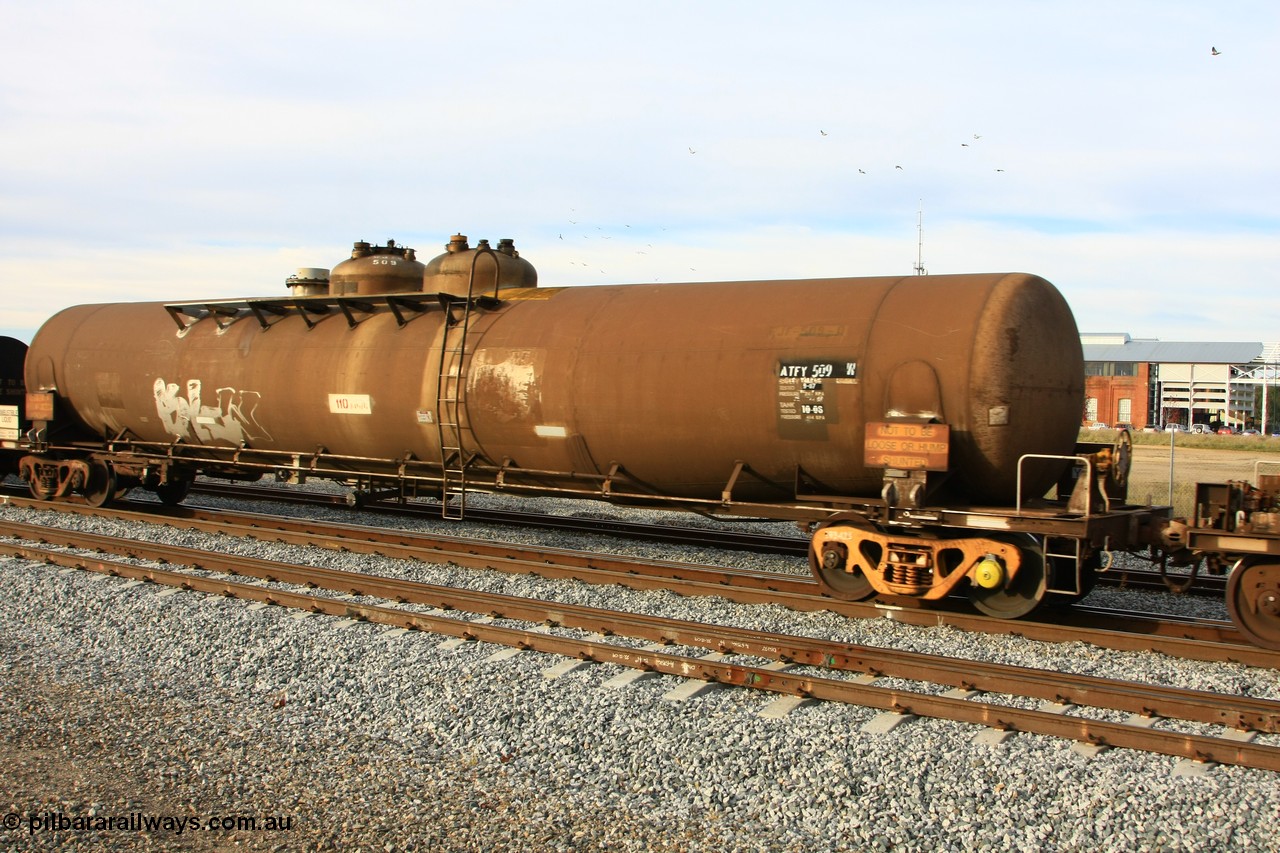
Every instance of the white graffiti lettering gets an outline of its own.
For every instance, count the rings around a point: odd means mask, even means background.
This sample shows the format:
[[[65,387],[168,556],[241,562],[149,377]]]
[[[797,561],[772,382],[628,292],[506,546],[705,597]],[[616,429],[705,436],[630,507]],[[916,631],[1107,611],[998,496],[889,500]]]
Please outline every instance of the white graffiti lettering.
[[[201,443],[217,444],[222,443],[236,445],[253,441],[270,440],[270,434],[256,421],[255,412],[262,396],[257,392],[221,387],[216,389],[216,404],[206,405],[203,399],[201,379],[187,380],[185,397],[179,393],[179,386],[157,377],[153,386],[157,412],[167,432],[177,437]]]

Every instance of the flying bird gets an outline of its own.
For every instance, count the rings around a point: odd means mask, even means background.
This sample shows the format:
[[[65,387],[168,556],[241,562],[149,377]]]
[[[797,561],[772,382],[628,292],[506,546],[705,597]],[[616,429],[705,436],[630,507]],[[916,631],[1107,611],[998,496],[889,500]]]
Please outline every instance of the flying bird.
[[[688,150],[690,154],[694,154],[697,152],[691,147],[689,147]]]
[[[1220,55],[1220,51],[1215,47],[1211,47],[1211,55],[1215,56]]]
[[[861,174],[866,174],[866,172],[860,168],[859,167],[858,172]]]
[[[902,170],[903,168],[902,166],[898,165],[896,165],[895,168],[897,170]]]
[[[828,135],[826,131],[822,130],[820,130],[820,134],[824,137]]]

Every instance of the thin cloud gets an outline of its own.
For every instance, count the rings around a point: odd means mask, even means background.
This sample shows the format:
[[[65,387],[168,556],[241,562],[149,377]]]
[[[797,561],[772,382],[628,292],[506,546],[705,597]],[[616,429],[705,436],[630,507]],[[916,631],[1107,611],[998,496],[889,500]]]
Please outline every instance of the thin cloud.
[[[1275,102],[1280,63],[1265,41],[1280,19],[1268,6],[1239,11],[1185,2],[1009,10],[1000,6],[963,11],[933,1],[898,11],[803,2],[783,18],[731,2],[609,9],[570,0],[548,9],[482,2],[466,9],[466,19],[485,22],[480,42],[440,36],[448,27],[431,8],[397,2],[363,11],[389,26],[353,31],[349,9],[338,5],[229,3],[164,10],[128,3],[68,2],[54,18],[38,7],[8,9],[14,38],[0,59],[7,83],[0,95],[0,281],[30,301],[0,311],[0,328],[22,331],[66,304],[103,299],[171,299],[272,292],[296,266],[330,266],[345,257],[353,240],[394,238],[430,258],[454,232],[492,239],[512,237],[548,283],[909,274],[915,262],[917,209],[924,203],[926,265],[932,272],[1024,269],[1046,275],[1066,293],[1082,328],[1133,326],[1135,334],[1186,339],[1280,339],[1270,295],[1280,291],[1274,250],[1280,118],[1257,105]],[[1149,311],[1156,304],[1197,304],[1208,293],[1222,296],[1201,312],[1203,327]],[[567,223],[570,208],[593,237],[585,241]],[[1211,58],[1203,43],[1209,31],[1224,55]],[[1171,328],[1136,328],[1156,315]]]

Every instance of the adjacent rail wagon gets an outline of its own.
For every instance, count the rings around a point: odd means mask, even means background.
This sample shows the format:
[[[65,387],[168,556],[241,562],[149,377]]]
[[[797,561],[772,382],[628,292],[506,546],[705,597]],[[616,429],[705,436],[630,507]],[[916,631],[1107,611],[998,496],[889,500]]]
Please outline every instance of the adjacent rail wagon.
[[[0,477],[17,473],[21,454],[19,450],[22,438],[23,408],[25,401],[25,390],[23,373],[27,344],[12,338],[0,337]]]
[[[25,355],[20,472],[39,499],[78,494],[97,505],[139,486],[179,503],[197,476],[291,482],[324,477],[350,485],[354,503],[366,498],[436,499],[445,517],[464,518],[469,493],[580,497],[730,516],[794,520],[813,533],[809,559],[817,579],[833,596],[935,599],[960,593],[989,615],[1017,619],[1049,599],[1072,600],[1085,594],[1112,551],[1143,551],[1159,561],[1194,559],[1195,545],[1170,534],[1169,508],[1128,504],[1129,434],[1108,445],[1077,445],[1084,367],[1076,324],[1061,294],[1041,277],[1020,273],[545,287],[510,240],[474,246],[457,234],[442,254],[423,265],[409,247],[361,243],[334,269],[304,268],[286,281],[287,294],[232,300],[85,305],[68,308],[46,321]],[[1264,594],[1243,582],[1237,610],[1270,614],[1240,621],[1258,642],[1279,642]],[[1248,579],[1271,589],[1276,557],[1241,562]]]

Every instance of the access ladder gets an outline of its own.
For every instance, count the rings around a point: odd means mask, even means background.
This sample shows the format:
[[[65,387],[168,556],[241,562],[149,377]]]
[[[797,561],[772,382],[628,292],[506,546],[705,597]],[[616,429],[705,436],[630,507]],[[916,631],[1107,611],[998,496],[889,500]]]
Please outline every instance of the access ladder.
[[[498,287],[498,260],[494,251],[482,242],[473,255],[466,297],[460,297],[450,294],[439,294],[446,314],[441,336],[441,347],[437,388],[436,418],[441,459],[441,498],[442,518],[461,521],[466,511],[467,466],[478,454],[467,448],[466,434],[472,432],[466,412],[465,397],[468,358],[467,343],[470,317],[477,300],[475,296],[477,262],[483,254],[492,257],[494,272],[494,298]]]

